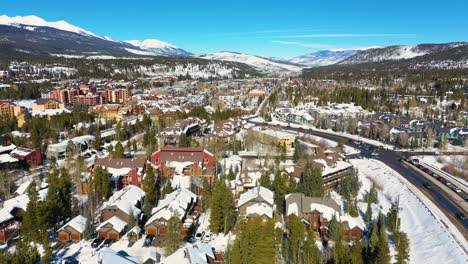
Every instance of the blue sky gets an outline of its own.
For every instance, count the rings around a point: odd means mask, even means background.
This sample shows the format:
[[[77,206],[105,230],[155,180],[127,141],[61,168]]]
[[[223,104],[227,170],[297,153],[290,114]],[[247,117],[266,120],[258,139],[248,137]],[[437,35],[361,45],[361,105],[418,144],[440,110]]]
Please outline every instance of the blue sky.
[[[195,53],[202,53],[228,50],[266,56],[291,57],[322,49],[337,49],[400,44],[435,43],[455,41],[468,41],[468,1],[464,0],[443,1],[431,0],[377,0],[345,1],[327,0],[289,1],[261,0],[213,1],[209,0],[173,1],[148,0],[140,1],[122,1],[82,0],[78,1],[50,0],[41,1],[33,0],[0,0],[0,13],[11,16],[22,15],[35,15],[50,21],[63,20],[93,32],[99,35],[106,35],[118,40],[157,38]]]

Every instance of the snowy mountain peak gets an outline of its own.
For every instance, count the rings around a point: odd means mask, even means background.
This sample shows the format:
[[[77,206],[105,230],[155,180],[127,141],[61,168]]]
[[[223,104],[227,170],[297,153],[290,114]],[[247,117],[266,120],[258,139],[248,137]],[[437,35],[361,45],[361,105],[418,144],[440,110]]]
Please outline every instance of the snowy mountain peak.
[[[143,54],[138,51],[138,53],[132,52],[136,54],[147,55],[152,54],[150,55],[171,56],[188,56],[192,54],[188,52],[171,44],[155,39],[147,39],[142,41],[138,40],[129,40],[124,42],[132,45],[146,52],[148,54]],[[133,51],[128,50],[131,52]]]
[[[224,51],[219,52],[211,53],[208,54],[198,55],[199,58],[214,60],[229,61],[247,64],[257,69],[267,73],[285,73],[300,72],[302,69],[302,67],[298,65],[294,65],[288,62],[280,62],[276,61],[266,58],[258,56],[240,53],[234,52]]]
[[[360,51],[358,50],[324,50],[306,54],[298,57],[292,58],[289,62],[305,65],[310,67],[325,66],[335,64],[348,58],[354,55]]]
[[[49,22],[39,17],[33,15],[27,16],[18,16],[10,17],[6,15],[0,15],[0,25],[23,25],[43,27],[49,27],[65,31],[67,31],[83,35],[87,35],[96,36],[95,34],[91,32],[70,24],[63,20],[58,21],[54,22]],[[34,28],[30,29],[34,31]]]
[[[177,47],[173,45],[163,41],[155,39],[147,39],[142,41],[138,40],[133,40],[123,41],[129,43],[135,46],[147,49],[151,49],[156,48],[154,49],[167,48],[177,48]]]

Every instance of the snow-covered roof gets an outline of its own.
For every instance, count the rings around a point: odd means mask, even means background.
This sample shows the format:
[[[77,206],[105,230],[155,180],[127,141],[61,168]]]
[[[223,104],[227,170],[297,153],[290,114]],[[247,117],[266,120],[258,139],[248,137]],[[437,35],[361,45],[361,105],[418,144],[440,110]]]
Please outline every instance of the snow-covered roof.
[[[69,226],[80,233],[83,233],[86,227],[86,223],[87,219],[84,217],[80,215],[78,215],[63,226],[59,229],[59,231],[63,229],[67,226]]]
[[[13,157],[8,154],[0,154],[0,164],[5,163],[11,163],[18,162],[19,160]]]
[[[204,264],[208,263],[207,256],[208,256],[214,259],[215,258],[212,247],[210,245],[204,244],[198,244],[191,247],[187,247],[186,250],[188,256],[190,260],[191,264]]]
[[[27,193],[23,194],[4,201],[3,203],[3,207],[0,211],[0,223],[1,223],[10,219],[14,217],[9,213],[15,208],[19,208],[25,210],[27,209],[27,206],[29,202],[29,197]],[[47,194],[47,189],[43,189],[39,191],[39,200],[43,200]]]
[[[182,188],[174,191],[169,194],[167,194],[165,198],[159,201],[158,206],[152,209],[152,214],[151,218],[146,223],[150,223],[157,219],[162,219],[169,220],[169,218],[177,214],[179,218],[182,218],[185,214],[188,207],[191,203],[197,200],[197,195],[187,189]]]
[[[27,190],[31,183],[31,180],[30,180],[23,182],[17,189],[15,192],[16,193],[19,195],[21,195],[25,193],[26,193]]]
[[[264,200],[271,205],[275,204],[274,203],[274,195],[272,191],[262,186],[259,186],[249,190],[246,192],[241,194],[238,203],[238,207],[239,207],[250,201],[259,197],[263,198],[263,200]]]
[[[273,207],[265,204],[263,203],[256,203],[246,208],[246,216],[254,216],[252,215],[266,216],[270,218],[274,217],[273,216]]]
[[[175,169],[175,173],[177,174],[181,174],[183,173],[183,169],[188,166],[193,165],[193,162],[189,161],[182,162],[176,161],[170,161],[167,163],[167,167],[170,167]]]
[[[181,174],[177,174],[173,175],[173,178],[171,182],[171,186],[175,189],[183,188],[190,189],[192,176]]]
[[[127,255],[122,255],[112,249],[111,249],[107,247],[103,247],[97,252],[98,256],[98,263],[109,264],[109,263],[116,264],[125,264],[127,263],[132,264],[139,263],[138,259],[134,257]]]
[[[118,191],[111,196],[108,201],[103,204],[103,208],[112,207],[116,207],[129,215],[137,209],[135,205],[139,201],[145,196],[145,192],[138,187],[134,185],[129,185],[124,188]]]
[[[122,232],[127,225],[128,224],[117,216],[114,216],[101,223],[97,228],[97,230],[98,230],[104,227],[105,225],[110,224],[111,224],[114,230],[120,233],[121,232]]]
[[[52,116],[59,115],[63,113],[71,113],[71,111],[65,108],[60,108],[58,109],[48,109],[31,111],[31,115],[34,116]]]
[[[16,146],[15,145],[11,143],[12,144],[6,145],[4,146],[0,145],[0,153],[9,152],[14,151],[12,150],[16,149]]]

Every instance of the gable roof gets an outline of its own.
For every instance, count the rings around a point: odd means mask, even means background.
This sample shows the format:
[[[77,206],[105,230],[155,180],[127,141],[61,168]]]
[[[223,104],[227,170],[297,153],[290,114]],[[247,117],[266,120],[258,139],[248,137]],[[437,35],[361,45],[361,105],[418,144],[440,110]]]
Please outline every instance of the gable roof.
[[[119,233],[122,232],[127,225],[127,223],[118,217],[116,216],[114,216],[101,223],[97,228],[97,230],[101,229],[102,228],[108,224],[112,225],[112,228]]]
[[[108,201],[103,204],[103,208],[115,207],[121,210],[130,216],[130,213],[135,212],[135,210],[140,210],[136,206],[137,202],[141,200],[145,196],[145,192],[138,187],[134,185],[129,185],[124,188],[116,192],[110,197]]]
[[[197,195],[185,188],[180,189],[176,190],[169,194],[167,194],[165,198],[159,201],[158,206],[152,209],[152,214],[151,218],[147,221],[147,225],[148,224],[158,219],[162,219],[169,220],[170,217],[176,215],[180,218],[184,217],[189,205],[197,200]]]
[[[273,199],[274,195],[272,191],[262,186],[259,186],[252,189],[251,189],[246,192],[241,194],[238,203],[238,207],[240,207],[248,202],[259,198],[263,200],[271,205],[273,205],[274,201]]]
[[[75,230],[80,233],[83,233],[86,228],[86,223],[87,219],[84,217],[80,215],[78,215],[63,226],[57,231],[63,230],[66,226],[70,226],[71,227]]]

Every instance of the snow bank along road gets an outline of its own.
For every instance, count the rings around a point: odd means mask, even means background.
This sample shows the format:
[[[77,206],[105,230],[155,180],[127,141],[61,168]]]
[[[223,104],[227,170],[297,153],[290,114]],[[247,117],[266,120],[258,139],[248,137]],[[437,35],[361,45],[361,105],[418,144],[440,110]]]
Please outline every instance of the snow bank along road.
[[[425,177],[410,168],[404,166],[399,160],[401,153],[391,150],[379,150],[380,155],[375,158],[381,161],[407,179],[412,184],[427,195],[441,211],[445,213],[446,217],[452,222],[464,236],[465,240],[468,239],[467,220],[462,221],[454,215],[463,211],[459,206],[456,201],[454,201],[443,192],[439,191],[435,188],[431,190],[427,190],[423,185],[426,181]],[[347,142],[348,138],[340,135],[331,134],[320,131],[303,129],[287,126],[282,126],[282,129],[314,135],[330,140],[338,142],[341,139]],[[360,149],[363,155],[370,154],[368,150]],[[262,125],[258,122],[250,121],[248,122],[258,125]],[[345,145],[349,145],[346,142]]]
[[[360,180],[363,182],[363,189],[368,190],[370,187],[370,181],[368,177],[377,182],[383,188],[378,190],[379,194],[379,203],[384,214],[388,211],[393,201],[399,196],[401,210],[399,215],[401,219],[401,230],[408,234],[410,245],[410,263],[467,263],[468,259],[466,249],[468,247],[466,239],[463,236],[448,220],[442,211],[437,208],[420,190],[415,187],[400,175],[380,161],[363,159],[352,159],[351,163],[358,168]]]

